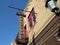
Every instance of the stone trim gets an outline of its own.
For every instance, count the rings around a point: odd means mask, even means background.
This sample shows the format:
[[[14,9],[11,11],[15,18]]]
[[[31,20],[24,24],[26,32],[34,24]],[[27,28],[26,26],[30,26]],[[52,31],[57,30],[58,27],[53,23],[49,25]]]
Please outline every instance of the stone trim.
[[[35,39],[35,41],[36,45],[41,45],[48,39],[56,33],[57,33],[58,30],[56,29],[59,28],[60,24],[60,17],[57,16],[55,17],[54,18],[43,30]],[[33,45],[33,43],[29,44],[32,45]]]

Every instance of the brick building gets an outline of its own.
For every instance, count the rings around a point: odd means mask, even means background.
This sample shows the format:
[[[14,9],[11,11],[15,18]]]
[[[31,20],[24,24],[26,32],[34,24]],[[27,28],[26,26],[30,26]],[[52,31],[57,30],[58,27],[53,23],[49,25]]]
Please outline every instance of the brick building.
[[[24,25],[26,25],[28,34],[29,36],[29,43],[27,44],[32,45],[60,45],[60,42],[58,40],[58,31],[60,28],[60,17],[55,15],[52,11],[51,13],[51,9],[50,11],[49,9],[45,7],[45,1],[43,0],[29,0],[27,5],[25,9],[25,10],[30,11],[31,11],[34,6],[34,9],[36,18],[36,22],[33,27],[29,27],[28,18],[28,17],[30,13],[31,12],[28,12],[24,11],[24,13],[26,16],[26,18],[24,18]],[[58,0],[57,3],[57,7],[59,7],[60,9],[60,0]]]

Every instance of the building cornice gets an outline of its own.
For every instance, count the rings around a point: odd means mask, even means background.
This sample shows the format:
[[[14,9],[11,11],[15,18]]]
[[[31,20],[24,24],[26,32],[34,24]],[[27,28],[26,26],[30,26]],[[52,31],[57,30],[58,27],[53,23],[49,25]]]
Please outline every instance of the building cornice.
[[[44,30],[40,32],[42,33],[38,33],[40,34],[35,38],[35,43],[38,45],[40,44],[41,45],[51,37],[55,35],[56,34],[58,30],[56,29],[60,27],[60,17],[56,16],[47,26],[43,29]],[[33,43],[30,44],[33,45]]]

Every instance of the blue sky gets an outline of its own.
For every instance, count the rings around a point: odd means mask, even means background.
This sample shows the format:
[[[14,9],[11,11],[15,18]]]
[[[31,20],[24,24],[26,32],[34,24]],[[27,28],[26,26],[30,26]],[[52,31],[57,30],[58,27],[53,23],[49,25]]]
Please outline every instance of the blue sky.
[[[24,9],[28,1],[29,0],[0,0],[0,45],[10,45],[11,42],[14,41],[19,30],[19,23],[18,18],[20,17],[16,16],[16,12],[18,12],[18,11],[14,9],[8,8],[9,4],[11,6],[17,7],[23,9]]]

